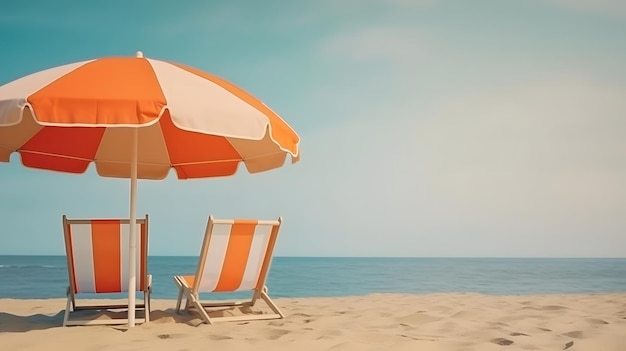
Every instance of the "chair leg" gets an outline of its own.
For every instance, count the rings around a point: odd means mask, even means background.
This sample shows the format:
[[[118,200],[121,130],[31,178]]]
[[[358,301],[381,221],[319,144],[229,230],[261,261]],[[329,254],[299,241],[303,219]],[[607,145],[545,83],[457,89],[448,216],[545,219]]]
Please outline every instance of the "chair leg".
[[[269,296],[267,287],[264,287],[261,294],[261,297],[266,303],[273,311],[273,312],[277,314],[281,317],[279,318],[284,318],[284,315],[280,310],[277,305],[274,304],[274,303]]]
[[[144,293],[144,307],[145,323],[149,322],[150,318],[149,313],[150,315],[150,289],[148,288],[149,289],[145,292]]]
[[[76,305],[74,293],[74,292],[69,290],[72,288],[68,286],[68,288],[67,292],[70,297],[71,295],[71,301],[72,309],[75,310],[76,310]]]
[[[151,302],[152,280],[152,275],[148,275],[147,278],[147,285],[146,290],[144,293],[144,304],[145,322],[147,323],[150,319],[149,314],[150,316],[151,305],[150,307]]]
[[[197,297],[191,292],[191,288],[187,286],[181,277],[174,277],[175,282],[179,288],[179,290],[176,307],[177,314],[180,310],[180,306],[184,295],[185,300],[185,310],[189,311],[190,307],[193,305],[204,321],[208,324],[212,324],[211,320],[208,314]]]
[[[187,296],[187,300],[188,304],[193,304],[197,311],[200,315],[203,320],[208,324],[213,324],[207,312],[204,307],[201,303],[196,297],[191,294],[190,290],[186,289],[185,288],[185,292]]]
[[[66,307],[63,322],[63,327],[66,327],[69,319],[70,309],[72,307],[73,303],[72,303],[74,299],[73,298],[73,294],[70,295],[70,288],[68,287],[66,294],[67,299],[66,303]]]
[[[175,308],[176,313],[179,313],[180,311],[180,306],[182,301],[183,295],[183,289],[184,289],[181,282],[179,281],[177,277],[174,277],[174,280],[179,289],[176,306],[176,310]]]

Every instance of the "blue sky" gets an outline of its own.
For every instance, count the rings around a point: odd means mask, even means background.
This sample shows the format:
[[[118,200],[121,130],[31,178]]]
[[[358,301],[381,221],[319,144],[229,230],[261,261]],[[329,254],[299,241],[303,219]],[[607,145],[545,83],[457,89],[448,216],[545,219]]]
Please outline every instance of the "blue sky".
[[[276,255],[288,256],[626,257],[626,44],[626,2],[619,0],[449,0],[183,1],[64,1],[7,2],[0,13],[0,85],[45,68],[105,56],[132,56],[140,49],[146,57],[182,62],[226,78],[260,98],[295,128],[301,137],[301,162],[261,174],[248,175],[243,167],[231,178],[177,181],[172,173],[165,181],[139,181],[138,215],[151,214],[150,251],[153,255],[197,255],[208,214],[218,217],[285,217]],[[101,178],[91,168],[84,176],[25,169],[15,153],[10,163],[0,163],[0,254],[64,254],[60,217],[128,217],[128,180]]]

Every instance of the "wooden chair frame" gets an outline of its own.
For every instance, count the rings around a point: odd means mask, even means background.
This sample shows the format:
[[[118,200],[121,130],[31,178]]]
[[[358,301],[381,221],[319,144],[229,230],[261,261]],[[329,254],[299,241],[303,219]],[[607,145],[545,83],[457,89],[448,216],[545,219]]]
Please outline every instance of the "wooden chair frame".
[[[63,226],[67,261],[69,284],[66,291],[67,301],[63,322],[63,326],[86,325],[113,325],[128,324],[128,318],[117,318],[105,319],[83,318],[69,319],[75,314],[71,312],[89,310],[105,312],[107,311],[128,309],[128,304],[107,304],[101,305],[85,304],[77,305],[74,264],[80,265],[80,262],[72,262],[74,246],[72,247],[70,235],[70,226],[74,224],[91,224],[94,219],[68,219],[66,215],[63,215]],[[152,288],[152,277],[148,272],[148,215],[146,214],[145,218],[138,218],[135,224],[139,224],[141,229],[138,234],[141,239],[141,248],[137,263],[144,267],[144,283],[143,290],[144,304],[136,304],[136,311],[144,311],[144,318],[137,318],[135,323],[147,323],[150,319],[150,296]],[[114,219],[124,225],[130,224],[130,219]],[[104,296],[108,293],[100,293]]]
[[[189,284],[185,277],[180,275],[174,277],[174,282],[178,286],[179,290],[176,307],[176,313],[180,312],[181,305],[183,298],[186,298],[185,310],[193,310],[198,313],[205,323],[212,324],[215,322],[228,321],[240,321],[274,319],[284,318],[284,315],[270,297],[266,285],[266,281],[273,256],[273,251],[282,221],[280,217],[276,220],[259,220],[257,224],[264,225],[272,225],[270,236],[267,245],[256,285],[252,291],[252,295],[250,299],[241,301],[236,300],[222,301],[201,301],[198,293],[205,293],[210,291],[201,291],[200,287],[214,227],[215,224],[231,224],[235,220],[227,219],[215,219],[210,215],[207,225],[196,272],[194,278],[193,284]],[[267,313],[251,315],[212,317],[208,313],[212,309],[239,307],[253,307],[259,298],[263,300],[272,311],[274,313]]]

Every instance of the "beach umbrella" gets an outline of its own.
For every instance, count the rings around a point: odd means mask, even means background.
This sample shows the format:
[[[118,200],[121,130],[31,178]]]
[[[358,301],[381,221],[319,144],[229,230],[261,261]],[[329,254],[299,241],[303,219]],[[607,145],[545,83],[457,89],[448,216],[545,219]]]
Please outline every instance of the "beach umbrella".
[[[233,175],[242,162],[251,174],[283,166],[288,154],[294,163],[299,160],[299,137],[293,129],[261,101],[228,81],[198,69],[178,63],[147,58],[139,51],[135,57],[107,57],[64,65],[38,72],[0,86],[0,161],[9,162],[11,153],[19,152],[23,166],[34,168],[73,173],[84,173],[92,161],[100,176],[130,178],[130,221],[135,224],[137,179],[164,179],[172,167],[179,179],[201,178]],[[131,225],[129,245],[129,326],[135,325],[136,239],[135,226]]]

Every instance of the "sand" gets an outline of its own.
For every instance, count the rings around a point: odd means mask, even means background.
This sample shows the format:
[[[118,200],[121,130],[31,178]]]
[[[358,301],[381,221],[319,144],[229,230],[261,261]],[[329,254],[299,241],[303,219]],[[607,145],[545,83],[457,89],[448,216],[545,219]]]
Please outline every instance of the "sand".
[[[131,329],[121,326],[89,326],[61,327],[65,305],[65,299],[26,300],[0,299],[0,347],[4,350],[47,350],[63,348],[73,350],[194,350],[204,349],[225,350],[478,350],[587,350],[626,351],[626,293],[616,294],[506,296],[495,296],[476,294],[375,294],[364,296],[321,298],[283,298],[274,300],[286,315],[285,319],[266,321],[232,322],[210,325],[202,324],[197,315],[186,313],[174,314],[175,300],[153,300],[152,321]]]

